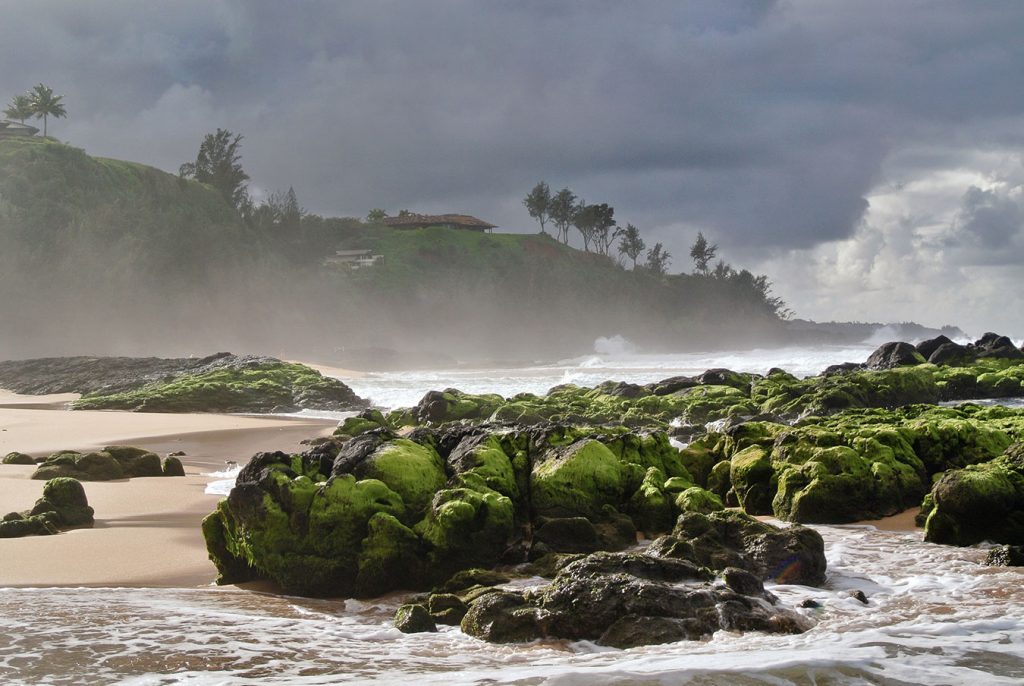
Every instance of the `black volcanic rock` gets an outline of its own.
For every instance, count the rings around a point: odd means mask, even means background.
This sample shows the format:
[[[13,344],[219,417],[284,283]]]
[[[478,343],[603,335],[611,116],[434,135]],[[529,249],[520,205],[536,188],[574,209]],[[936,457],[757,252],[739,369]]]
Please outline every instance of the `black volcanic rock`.
[[[913,345],[903,342],[890,342],[884,344],[874,351],[866,361],[866,368],[874,370],[884,370],[901,366],[916,365],[925,362],[925,358],[921,355]]]
[[[719,630],[800,633],[810,624],[796,612],[777,606],[777,598],[764,592],[759,579],[741,570],[727,570],[727,584],[713,583],[707,570],[686,561],[651,557],[640,553],[601,553],[589,555],[563,565],[550,586],[528,593],[501,591],[489,593],[472,602],[460,626],[465,633],[493,642],[515,642],[546,638],[595,641],[602,645],[623,648],[703,638]]]
[[[973,344],[973,348],[977,353],[979,357],[984,357],[1004,359],[1019,359],[1024,358],[1024,353],[1013,344],[1012,340],[1005,336],[991,332],[987,332]]]
[[[940,365],[953,365],[969,363],[975,360],[975,354],[967,347],[951,341],[941,345],[933,351],[927,358],[929,363]]]
[[[943,334],[936,337],[923,341],[916,346],[917,351],[926,359],[930,358],[933,353],[940,347],[947,344],[953,343],[953,341]]]

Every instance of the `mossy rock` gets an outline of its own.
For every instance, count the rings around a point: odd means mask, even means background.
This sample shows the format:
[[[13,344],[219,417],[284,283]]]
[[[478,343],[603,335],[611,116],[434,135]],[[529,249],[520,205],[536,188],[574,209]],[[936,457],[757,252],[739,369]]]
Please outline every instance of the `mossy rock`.
[[[169,456],[164,458],[161,465],[161,475],[169,477],[184,477],[186,474],[183,464],[179,458],[175,456]]]
[[[365,407],[366,402],[358,397],[342,381],[324,376],[306,365],[264,359],[234,366],[223,367],[204,372],[179,375],[134,389],[113,393],[96,392],[87,394],[72,403],[73,409],[113,409],[152,412],[267,412],[284,410],[311,409],[339,411]]]
[[[47,480],[59,477],[69,477],[83,481],[106,481],[126,478],[127,474],[119,461],[107,452],[91,452],[83,454],[67,452],[63,452],[52,455],[39,465],[30,478],[38,480]]]
[[[459,626],[468,609],[468,605],[456,595],[444,593],[435,593],[428,596],[427,608],[431,617],[435,622],[451,626]]]
[[[434,449],[403,438],[386,441],[366,459],[359,463],[353,471],[359,479],[377,479],[401,496],[409,511],[407,521],[417,521],[428,508],[436,492],[443,488],[447,480],[443,461]]]
[[[730,461],[730,480],[740,506],[749,514],[758,515],[772,514],[772,499],[774,495],[774,486],[772,482],[774,472],[770,456],[770,450],[755,444],[747,447],[734,454]]]
[[[359,597],[372,597],[397,589],[418,589],[424,586],[426,577],[423,561],[423,544],[416,534],[393,516],[384,512],[378,512],[369,519],[367,537],[361,542],[354,592]]]
[[[524,475],[518,475],[514,459],[508,455],[500,437],[492,434],[466,437],[462,440],[449,455],[447,463],[451,471],[466,484],[466,476],[471,474],[480,479],[487,488],[518,502],[521,496],[520,483]],[[526,460],[524,452],[522,459]]]
[[[676,512],[672,498],[665,490],[665,475],[658,467],[650,467],[646,472],[640,487],[631,496],[627,505],[627,512],[642,532],[650,538],[670,530],[674,523]],[[686,482],[682,477],[672,477],[675,481]]]
[[[19,513],[10,513],[0,520],[0,539],[9,538],[18,538],[27,536],[46,535],[52,535],[58,533],[58,529],[52,522],[51,518],[44,514],[25,516]]]
[[[25,465],[35,465],[36,463],[35,459],[26,454],[18,452],[10,452],[1,459],[0,460],[0,464]]]
[[[715,494],[705,489],[698,487],[691,487],[679,493],[675,498],[674,503],[677,510],[682,513],[691,512],[695,512],[705,514],[725,509],[722,500]]]
[[[419,604],[407,604],[399,607],[394,618],[394,626],[403,633],[413,633],[434,632],[438,631],[436,625],[427,608]]]
[[[532,479],[532,504],[537,515],[551,517],[570,517],[577,516],[597,518],[605,505],[617,505],[624,500],[625,469],[615,454],[599,441],[585,438],[563,449],[550,451],[539,461],[534,464]]]
[[[990,462],[947,472],[937,481],[930,495],[933,505],[925,522],[925,541],[957,545],[971,545],[987,540],[999,543],[1018,545],[1024,544],[1024,444],[1016,444],[1000,457]]]
[[[481,492],[467,488],[443,489],[436,494],[424,519],[413,528],[428,546],[426,567],[433,580],[441,581],[461,569],[492,566],[497,563],[515,531],[514,505],[510,499],[492,490]]]

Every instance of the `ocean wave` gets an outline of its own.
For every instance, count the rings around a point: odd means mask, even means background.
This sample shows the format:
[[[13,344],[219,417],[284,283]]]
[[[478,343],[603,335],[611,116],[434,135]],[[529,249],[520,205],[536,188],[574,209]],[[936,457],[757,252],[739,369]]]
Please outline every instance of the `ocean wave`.
[[[954,683],[1019,684],[1024,677],[1024,587],[1021,570],[980,567],[985,550],[924,544],[919,533],[892,533],[868,527],[821,527],[830,568],[825,588],[779,585],[769,587],[788,606],[813,598],[821,607],[799,610],[816,620],[814,628],[798,636],[719,632],[709,639],[616,651],[586,642],[549,641],[522,645],[491,645],[466,636],[452,626],[435,633],[404,635],[391,627],[391,616],[405,596],[398,594],[370,601],[305,599],[226,589],[0,589],[0,678],[4,683],[72,685],[103,683],[137,686],[159,684],[251,684],[408,683],[445,686],[456,684],[767,684]],[[850,595],[855,589],[867,593],[867,606]]]

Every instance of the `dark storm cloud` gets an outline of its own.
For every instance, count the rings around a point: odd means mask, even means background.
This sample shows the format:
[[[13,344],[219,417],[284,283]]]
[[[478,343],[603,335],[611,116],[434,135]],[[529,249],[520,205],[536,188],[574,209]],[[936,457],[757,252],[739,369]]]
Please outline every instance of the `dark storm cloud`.
[[[98,154],[139,159],[172,170],[192,155],[202,135],[220,126],[245,134],[244,162],[256,185],[267,190],[295,186],[305,207],[322,213],[362,215],[371,208],[470,211],[512,230],[533,230],[519,200],[537,179],[571,187],[588,200],[611,202],[622,220],[631,222],[681,255],[698,227],[740,256],[773,247],[807,247],[850,236],[861,220],[885,159],[900,147],[931,145],[933,156],[954,158],[961,147],[1022,146],[1024,129],[1012,125],[1024,110],[1024,90],[1018,86],[1024,63],[1024,4],[957,2],[735,2],[561,3],[556,2],[363,2],[359,3],[191,2],[2,3],[0,91],[12,94],[43,80],[65,93],[72,117],[54,132]]]

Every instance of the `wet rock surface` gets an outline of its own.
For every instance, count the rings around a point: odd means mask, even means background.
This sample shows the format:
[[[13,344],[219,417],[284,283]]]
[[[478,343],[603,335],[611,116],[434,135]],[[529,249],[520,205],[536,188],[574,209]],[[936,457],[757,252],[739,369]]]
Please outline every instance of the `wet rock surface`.
[[[491,642],[516,642],[545,638],[594,641],[602,645],[623,648],[685,640],[696,640],[720,630],[798,633],[809,628],[809,622],[797,613],[778,606],[775,597],[765,592],[758,578],[741,570],[725,570],[726,582],[716,581],[712,572],[688,562],[633,553],[598,553],[583,557],[564,565],[548,586],[526,592],[495,591],[472,602],[461,624],[463,632]]]

